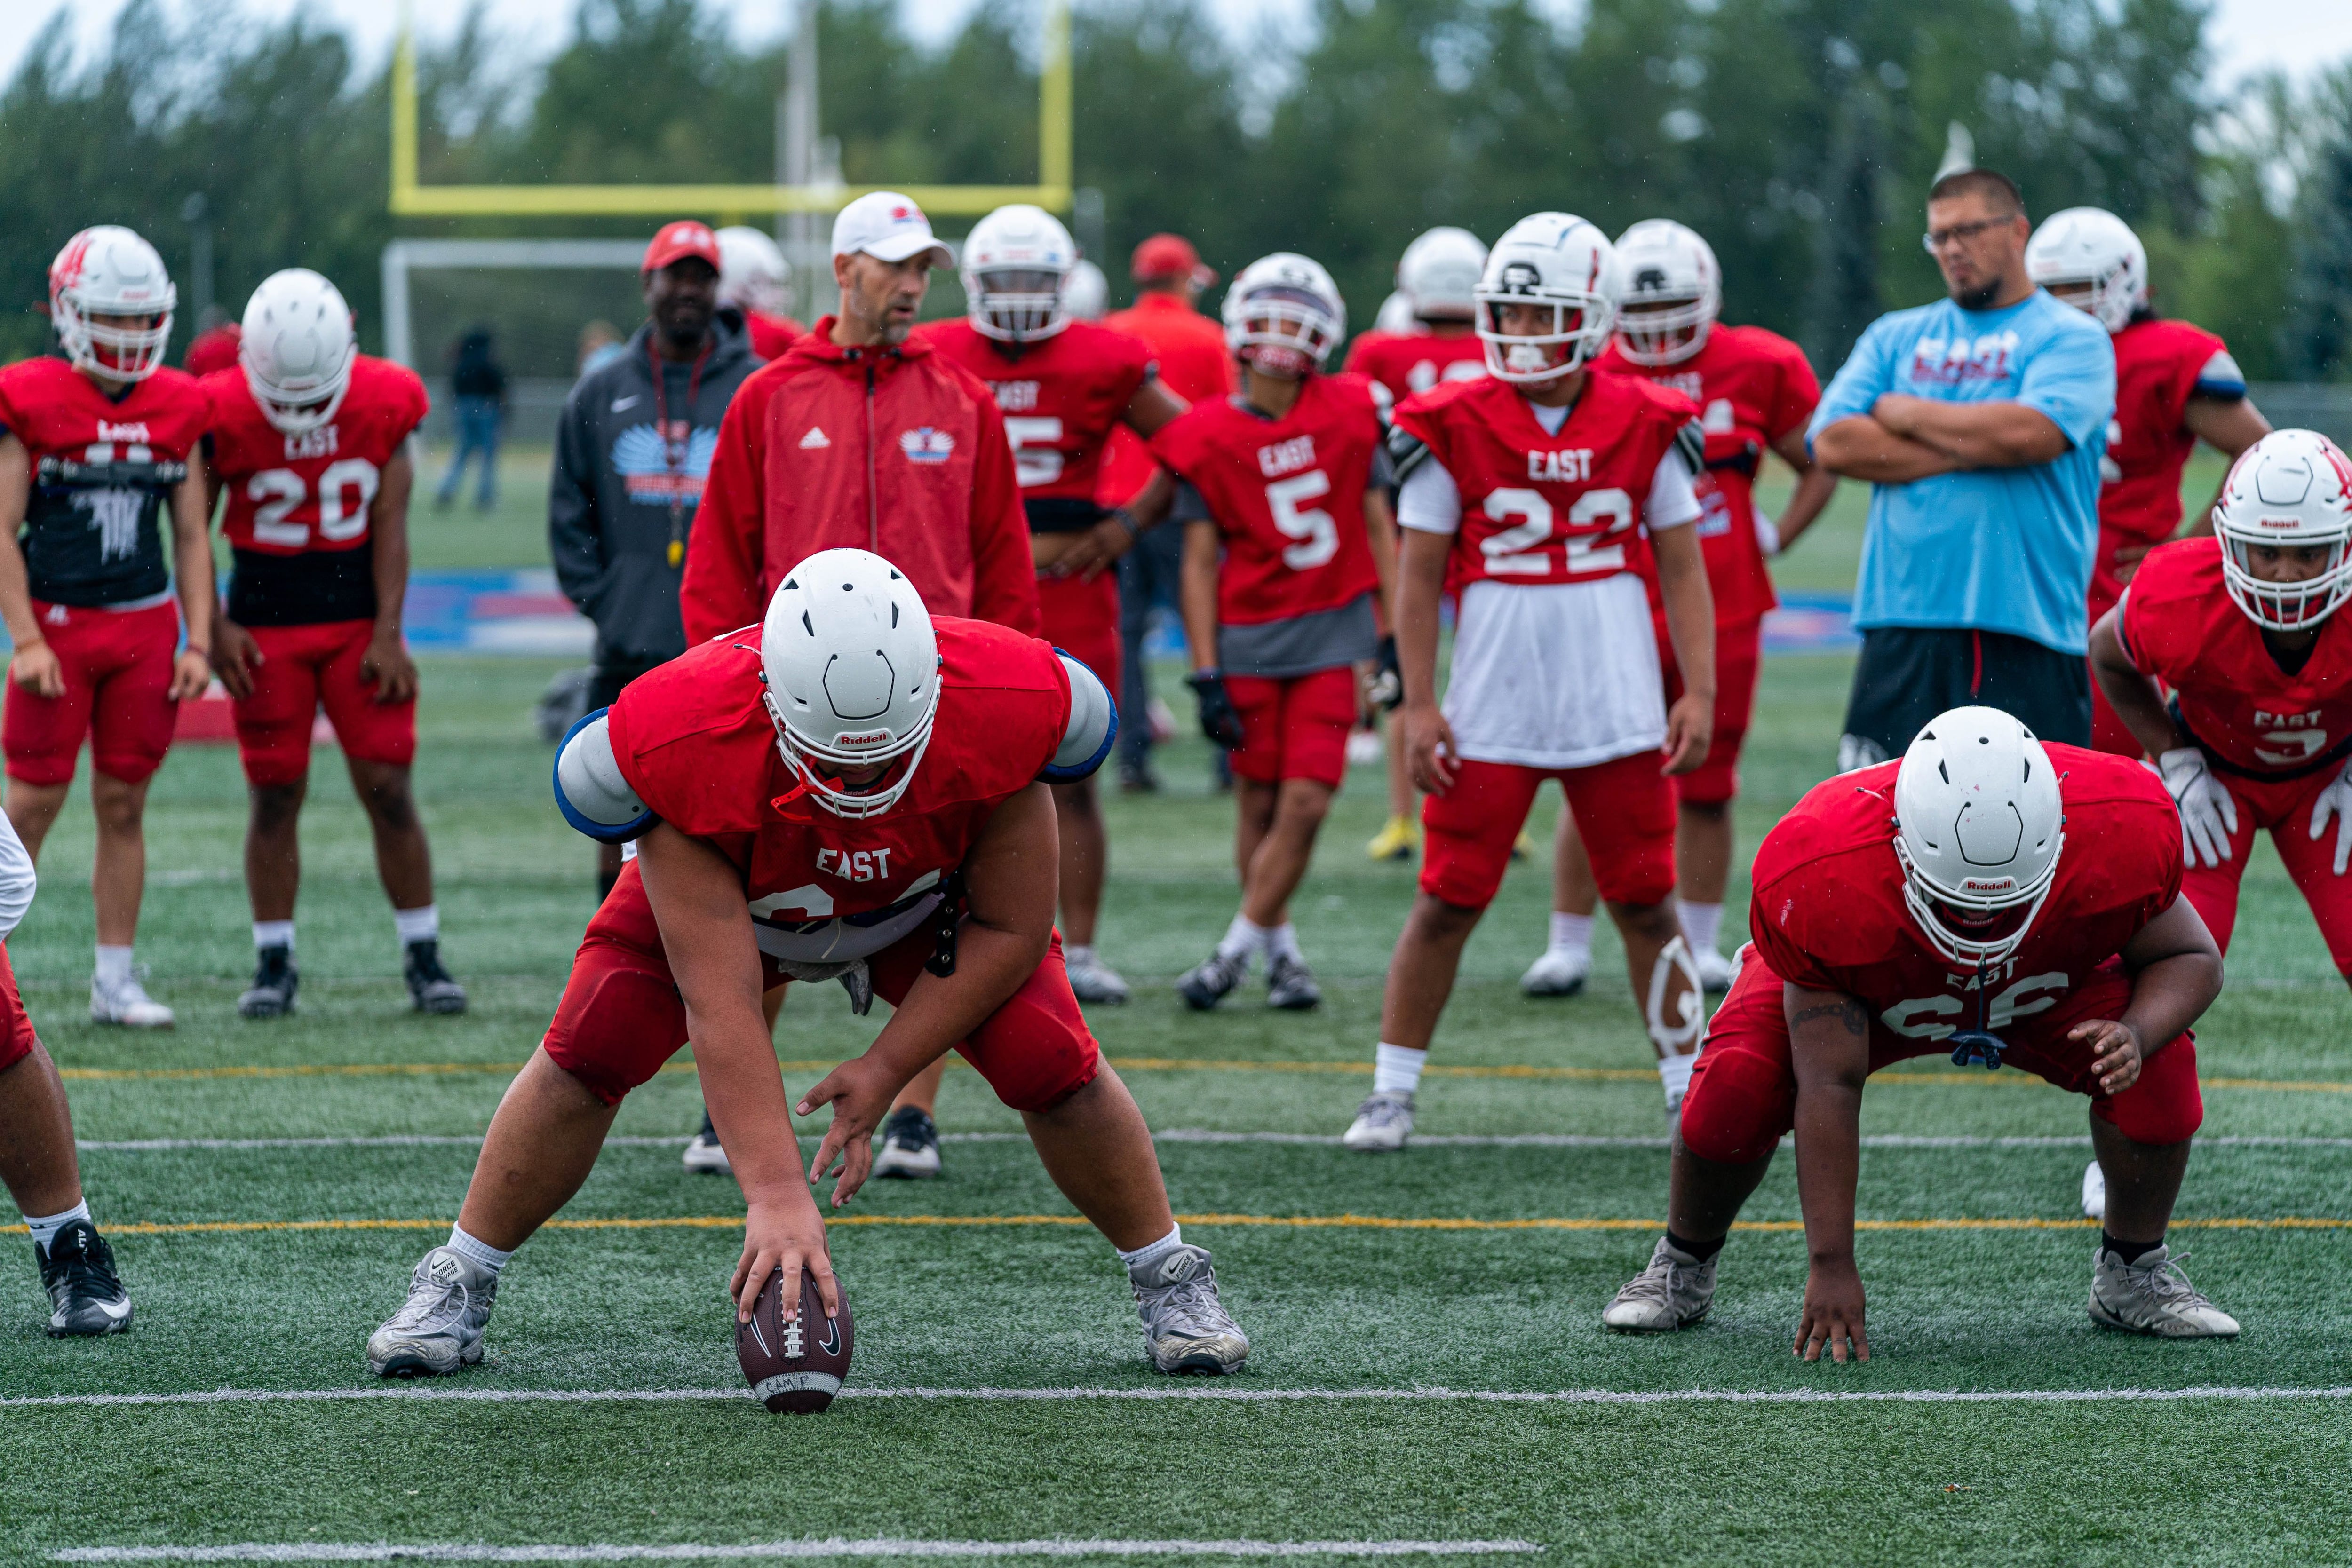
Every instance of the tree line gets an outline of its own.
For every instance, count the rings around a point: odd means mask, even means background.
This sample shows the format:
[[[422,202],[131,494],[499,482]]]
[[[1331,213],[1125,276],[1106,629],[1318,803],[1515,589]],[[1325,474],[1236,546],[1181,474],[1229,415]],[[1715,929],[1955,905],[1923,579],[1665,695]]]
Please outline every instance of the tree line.
[[[1369,322],[1404,243],[1427,225],[1458,223],[1490,239],[1528,210],[1571,209],[1615,232],[1642,216],[1677,216],[1709,237],[1725,267],[1727,317],[1782,330],[1830,366],[1879,310],[1934,297],[1936,272],[1918,243],[1924,195],[1956,121],[1972,133],[1978,162],[2017,177],[2036,214],[2086,203],[2119,212],[2148,240],[2160,308],[2221,330],[2256,379],[2352,377],[2352,62],[2299,89],[2273,77],[2224,95],[2210,79],[2204,0],[1594,0],[1570,28],[1527,0],[1319,0],[1297,37],[1227,37],[1195,0],[1079,0],[1073,23],[1076,183],[1103,193],[1102,248],[1117,290],[1127,248],[1157,229],[1185,232],[1225,275],[1271,248],[1304,250],[1333,270],[1359,326]],[[378,345],[377,253],[395,235],[642,233],[643,221],[394,221],[386,210],[389,147],[386,68],[362,69],[352,39],[303,12],[268,21],[226,0],[131,0],[101,48],[77,60],[61,15],[0,94],[0,354],[38,351],[47,262],[68,234],[94,221],[127,222],[154,240],[185,288],[199,228],[211,233],[217,298],[231,308],[269,270],[308,264],[338,279]],[[774,101],[785,77],[784,47],[740,47],[705,0],[583,0],[552,55],[519,48],[480,4],[457,33],[421,50],[422,171],[426,181],[763,182],[773,176]],[[850,183],[1029,183],[1036,173],[1036,16],[1033,0],[985,0],[943,46],[921,48],[902,29],[895,0],[828,0],[820,11],[821,117]]]

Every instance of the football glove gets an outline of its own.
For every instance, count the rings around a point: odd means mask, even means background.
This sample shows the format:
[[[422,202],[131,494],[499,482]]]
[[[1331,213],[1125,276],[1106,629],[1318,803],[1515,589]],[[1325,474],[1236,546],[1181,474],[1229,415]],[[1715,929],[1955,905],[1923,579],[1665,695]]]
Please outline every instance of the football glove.
[[[2214,867],[2232,857],[2231,837],[2238,828],[2236,803],[2224,785],[2211,774],[2202,750],[2189,747],[2165,751],[2157,758],[2157,769],[2178,809],[2183,831],[2185,859],[2193,868],[2201,851],[2206,866]],[[2352,822],[2347,822],[2346,842],[2339,845],[2339,869],[2346,847],[2352,846]],[[2318,837],[2325,797],[2315,811],[2312,836]]]
[[[2352,860],[2352,763],[2348,765],[2315,801],[2310,828],[2310,837],[2315,841],[2322,836],[2327,820],[2331,813],[2337,817],[2337,831],[2334,852],[2333,869],[2336,874],[2342,875]]]
[[[1755,534],[1761,552],[1767,558],[1776,557],[1782,547],[1777,521],[1759,508],[1754,515]]]
[[[1391,634],[1381,637],[1379,643],[1375,671],[1367,687],[1367,695],[1373,706],[1384,711],[1392,711],[1401,705],[1402,698],[1401,666],[1395,637]]]
[[[1229,752],[1242,746],[1244,737],[1241,718],[1227,691],[1223,674],[1214,669],[1196,672],[1187,677],[1187,684],[1196,695],[1201,727],[1204,737]]]

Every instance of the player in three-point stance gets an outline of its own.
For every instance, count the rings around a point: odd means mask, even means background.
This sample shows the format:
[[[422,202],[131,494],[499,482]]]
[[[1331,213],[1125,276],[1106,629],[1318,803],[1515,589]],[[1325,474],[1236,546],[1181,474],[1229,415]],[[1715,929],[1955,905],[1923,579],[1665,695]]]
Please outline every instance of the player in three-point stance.
[[[869,1174],[872,1137],[907,1080],[954,1048],[1018,1111],[1055,1184],[1121,1252],[1158,1369],[1233,1372],[1248,1343],[1220,1304],[1209,1253],[1181,1240],[1140,1112],[1098,1051],[1068,986],[1053,921],[1056,887],[1052,784],[1100,766],[1116,731],[1110,696],[1087,669],[1025,634],[992,623],[929,615],[911,585],[885,559],[859,549],[813,554],[785,573],[761,627],[721,635],[651,673],[573,729],[558,753],[555,787],[565,818],[593,835],[635,841],[638,852],[589,926],[552,1024],[495,1114],[457,1226],[416,1267],[406,1302],[369,1341],[378,1374],[450,1372],[478,1360],[501,1266],[587,1177],[622,1099],[691,1038],[704,1096],[749,1205],[744,1244],[731,1289],[744,1319],[772,1270],[813,1270],[829,1309],[837,1305],[824,1223],[810,1187],[828,1169],[839,1172],[833,1203],[845,1204]],[[832,1124],[804,1173],[761,1004],[763,988],[840,978],[861,1010],[878,993],[895,1009],[871,1049],[827,1075],[800,1101],[797,1114],[832,1106]]]
[[[2054,213],[2034,230],[2024,256],[2032,281],[2097,319],[2111,334],[2116,370],[2116,406],[2102,462],[2098,539],[2086,622],[2094,625],[2116,603],[2142,558],[2181,528],[2181,471],[2200,439],[2233,460],[2271,428],[2246,395],[2246,380],[2221,338],[2188,322],[2158,319],[2152,310],[2146,249],[2129,226],[2110,212],[2085,206]],[[2094,668],[2093,747],[2137,758],[2141,743],[2107,701]],[[2211,533],[2211,508],[2190,521],[2189,535]]]
[[[203,382],[214,411],[207,443],[214,492],[228,495],[224,528],[236,560],[226,614],[217,630],[216,665],[229,693],[251,801],[245,856],[257,958],[255,979],[237,1004],[245,1018],[280,1017],[295,1009],[294,912],[299,882],[299,818],[307,792],[313,717],[323,705],[372,831],[379,875],[391,900],[405,981],[415,1010],[444,1015],[464,1011],[467,995],[441,964],[430,851],[411,789],[418,677],[401,632],[408,565],[406,509],[415,475],[410,437],[427,412],[425,387],[408,369],[357,352],[349,306],[328,278],[297,267],[266,278],[246,307],[238,367],[215,372]]]
[[[1804,427],[1819,398],[1819,385],[1800,347],[1759,328],[1719,324],[1720,271],[1711,249],[1698,234],[1669,219],[1636,223],[1616,243],[1625,289],[1612,344],[1594,366],[1598,372],[1640,376],[1688,396],[1702,410],[1706,468],[1694,483],[1703,511],[1696,531],[1706,564],[1716,621],[1716,715],[1706,763],[1675,778],[1677,915],[1706,990],[1722,991],[1729,983],[1730,965],[1718,945],[1724,894],[1735,858],[1731,806],[1738,789],[1738,763],[1751,716],[1759,674],[1762,619],[1778,602],[1765,559],[1811,525],[1835,490],[1837,477],[1813,462],[1804,444]],[[1563,817],[1555,843],[1553,914],[1548,947],[1521,977],[1528,996],[1574,996],[1588,979],[1597,893],[1575,821]],[[1756,508],[1754,481],[1768,448],[1798,473],[1796,490],[1777,521]],[[1655,583],[1650,596],[1668,699],[1679,696],[1682,684]]]
[[[1996,709],[1963,706],[1932,719],[1901,759],[1840,775],[1814,787],[1765,838],[1753,868],[1750,931],[1729,994],[1711,1020],[1674,1138],[1668,1228],[1646,1268],[1603,1311],[1605,1325],[1624,1332],[1670,1332],[1702,1320],[1713,1301],[1717,1256],[1741,1207],[1793,1128],[1811,1270],[1794,1349],[1806,1359],[1869,1357],[1863,1285],[1853,1256],[1862,1095],[1867,1075],[1894,1061],[1949,1051],[1954,1063],[2016,1064],[2089,1099],[2092,1142],[2114,1195],[2094,1265],[2088,1312],[2100,1325],[2166,1337],[2235,1336],[2240,1325],[2189,1284],[2164,1240],[2201,1110],[2190,1026],[2221,990],[2221,954],[2182,888],[2179,821],[2159,783],[2137,764],[2085,749],[2041,743],[2014,718]]]
[[[1294,1010],[1318,1007],[1322,993],[1305,960],[1287,909],[1345,773],[1347,740],[1360,713],[1358,666],[1382,653],[1379,614],[1393,579],[1395,539],[1381,422],[1370,385],[1360,376],[1322,374],[1328,355],[1345,337],[1345,306],[1326,270],[1307,256],[1276,252],[1237,275],[1223,305],[1226,338],[1242,373],[1237,393],[1200,402],[1153,437],[1151,452],[1181,483],[1172,513],[1186,528],[1180,591],[1201,723],[1207,738],[1229,750],[1235,781],[1235,858],[1243,891],[1241,906],[1211,956],[1178,978],[1178,993],[1192,1009],[1212,1009],[1243,982],[1255,956],[1266,957],[1269,1006]]]
[[[1673,910],[1675,810],[1672,778],[1705,762],[1715,706],[1713,622],[1692,481],[1701,463],[1695,406],[1678,392],[1587,368],[1610,340],[1620,287],[1614,248],[1594,225],[1570,214],[1545,212],[1521,221],[1493,247],[1476,295],[1490,379],[1446,384],[1398,405],[1392,434],[1402,538],[1396,621],[1404,694],[1402,734],[1423,803],[1427,852],[1417,897],[1388,971],[1373,1088],[1343,1138],[1353,1150],[1395,1151],[1411,1134],[1418,1079],[1467,939],[1493,896],[1540,783],[1557,779],[1585,833],[1601,892],[1624,940],[1635,1000],[1657,1051],[1669,1105],[1679,1099],[1703,1019],[1701,986]],[[1671,643],[1689,681],[1668,709],[1642,570],[1654,551]],[[1444,709],[1435,689],[1439,597],[1457,589],[1461,609]]]
[[[985,381],[993,394],[1012,445],[1030,534],[1045,640],[1082,661],[1114,694],[1121,690],[1120,593],[1114,562],[1159,516],[1129,503],[1106,511],[1095,496],[1110,430],[1122,423],[1146,441],[1185,410],[1185,402],[1160,383],[1151,350],[1137,339],[1073,317],[1065,296],[1077,261],[1077,247],[1058,221],[1037,206],[1018,204],[998,208],[975,225],[964,244],[960,267],[968,303],[967,318],[929,325],[919,331],[946,359]],[[1127,982],[1097,955],[1095,942],[1108,860],[1107,835],[1092,775],[1054,789],[1061,847],[1060,922],[1071,988],[1082,1002],[1121,1004],[1130,996]]]
[[[207,400],[195,379],[163,365],[175,293],[156,251],[130,229],[102,225],[74,235],[50,267],[50,316],[65,357],[27,360],[0,370],[0,612],[14,644],[0,747],[6,755],[6,815],[35,862],[68,794],[83,739],[91,742],[97,846],[91,884],[98,935],[89,1008],[94,1021],[138,1028],[171,1027],[173,1010],[147,996],[131,963],[144,878],[143,805],[150,783],[173,741],[178,703],[200,696],[209,681],[215,595],[199,442],[208,420]],[[173,549],[167,566],[161,525],[168,516]]]
[[[2352,594],[2352,463],[2324,435],[2291,429],[2263,435],[2231,467],[2212,512],[2217,536],[2161,545],[2141,560],[2118,604],[2092,628],[2092,672],[2132,737],[2132,750],[2151,756],[2179,810],[2187,864],[2184,890],[2225,954],[2235,925],[2240,883],[2256,831],[2267,829],[2289,875],[2306,899],[2338,971],[2352,976],[2352,628],[2336,613]],[[2095,1218],[2105,1207],[2097,1164],[2085,1174],[2084,1209]],[[2333,845],[2321,841],[2334,819]]]

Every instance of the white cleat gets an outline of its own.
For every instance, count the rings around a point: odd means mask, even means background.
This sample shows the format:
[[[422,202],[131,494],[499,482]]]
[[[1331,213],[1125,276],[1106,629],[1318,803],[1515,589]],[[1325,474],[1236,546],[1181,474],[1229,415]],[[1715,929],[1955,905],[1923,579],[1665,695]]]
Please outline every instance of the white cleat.
[[[731,1164],[720,1143],[711,1118],[706,1109],[701,1128],[686,1147],[682,1155],[682,1166],[689,1174],[731,1176]]]
[[[1711,947],[1696,953],[1696,964],[1704,991],[1707,993],[1721,993],[1728,990],[1738,972],[1735,963],[1717,950]]]
[[[2096,1220],[2104,1220],[2106,1206],[2106,1192],[2103,1168],[2095,1159],[2087,1165],[2084,1175],[2081,1194],[2082,1211],[2086,1218]]]
[[[1191,1371],[1226,1375],[1241,1370],[1249,1352],[1249,1340],[1221,1304],[1210,1252],[1186,1243],[1153,1263],[1130,1267],[1129,1276],[1145,1336],[1147,1353],[1157,1370],[1167,1375]]]
[[[1519,988],[1528,997],[1574,997],[1583,989],[1592,967],[1590,954],[1551,947],[1539,956],[1522,976]]]
[[[870,1172],[877,1178],[929,1179],[940,1176],[942,1166],[939,1133],[932,1118],[918,1107],[907,1106],[894,1112],[885,1123]]]
[[[2167,1246],[2160,1245],[2134,1264],[2124,1264],[2101,1243],[2097,1249],[2088,1308],[2092,1321],[2107,1327],[2165,1338],[2237,1337],[2241,1324],[2194,1288]]]
[[[1356,1152],[1397,1152],[1404,1146],[1413,1127],[1414,1096],[1411,1093],[1374,1092],[1362,1102],[1356,1116],[1341,1138],[1344,1147]]]
[[[1082,1003],[1103,1005],[1123,1005],[1130,999],[1131,992],[1128,982],[1089,950],[1066,960],[1066,976],[1074,995]]]
[[[427,1252],[415,1268],[406,1301],[367,1342],[370,1368],[379,1376],[444,1375],[481,1361],[483,1333],[497,1291],[498,1277],[443,1245]]]
[[[1716,1259],[1700,1261],[1673,1248],[1664,1237],[1659,1238],[1646,1270],[1624,1285],[1603,1311],[1603,1326],[1622,1333],[1670,1333],[1700,1322],[1709,1311],[1715,1286]]]
[[[175,1018],[171,1009],[151,998],[138,978],[134,976],[110,985],[93,977],[90,992],[90,1012],[94,1022],[136,1029],[169,1029],[174,1027]]]

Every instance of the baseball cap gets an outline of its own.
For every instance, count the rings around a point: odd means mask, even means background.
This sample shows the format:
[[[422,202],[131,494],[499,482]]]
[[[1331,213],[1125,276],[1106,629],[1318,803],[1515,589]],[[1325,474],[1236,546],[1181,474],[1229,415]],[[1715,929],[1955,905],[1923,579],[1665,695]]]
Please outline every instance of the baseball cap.
[[[1178,235],[1164,233],[1152,235],[1138,245],[1131,257],[1130,277],[1137,281],[1150,281],[1175,277],[1188,277],[1197,287],[1205,288],[1217,281],[1218,274],[1202,266],[1193,244]]]
[[[702,259],[716,271],[720,269],[720,251],[715,233],[705,224],[692,220],[678,220],[667,225],[659,230],[649,244],[641,268],[641,274],[657,271],[688,256]]]
[[[935,252],[935,265],[952,266],[953,254],[934,236],[928,218],[911,199],[895,192],[878,191],[863,195],[844,207],[836,216],[832,232],[832,254],[837,256],[863,252],[888,263],[899,263],[927,250]]]

